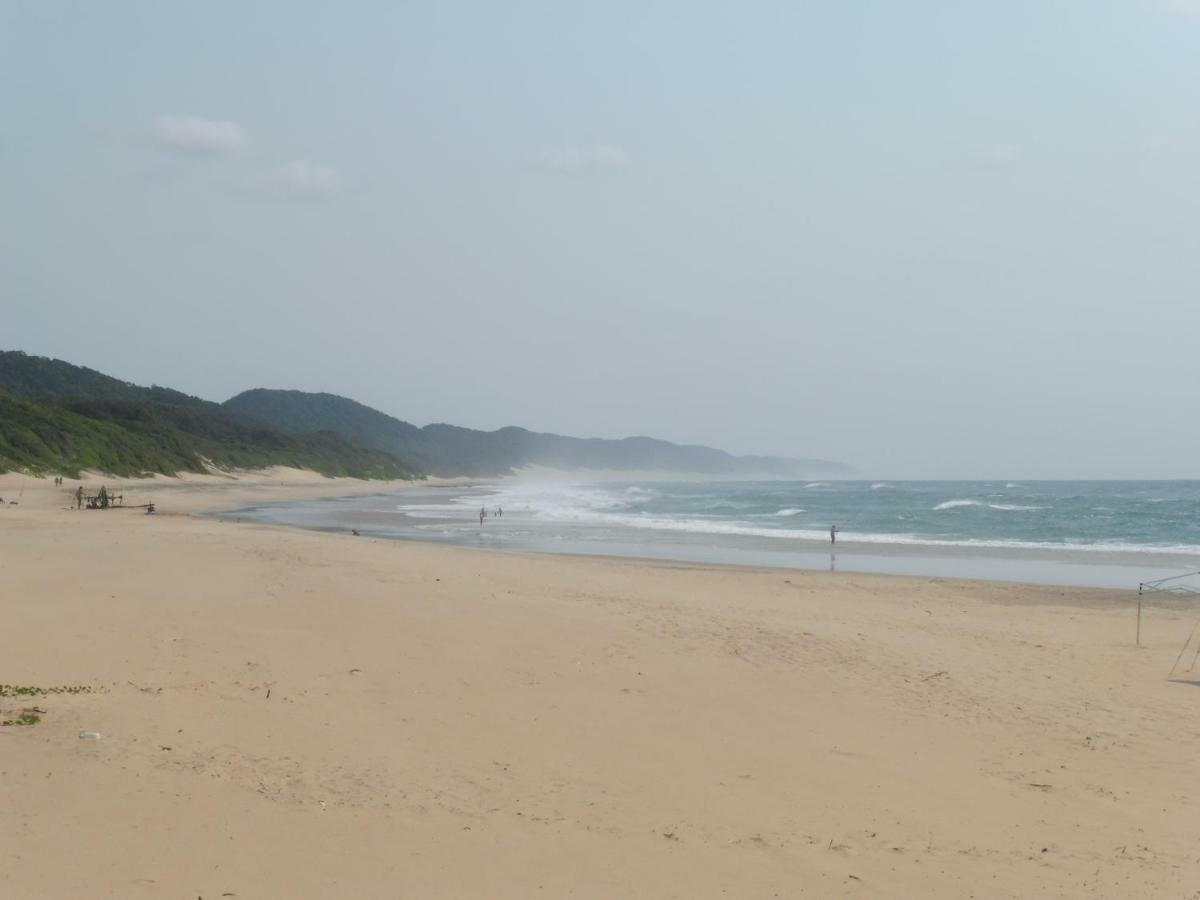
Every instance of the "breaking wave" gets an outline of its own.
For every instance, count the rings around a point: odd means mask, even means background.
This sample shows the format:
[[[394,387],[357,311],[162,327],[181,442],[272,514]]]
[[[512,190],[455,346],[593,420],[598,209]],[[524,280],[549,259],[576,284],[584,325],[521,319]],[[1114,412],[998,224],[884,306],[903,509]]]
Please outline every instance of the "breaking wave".
[[[954,508],[976,506],[982,505],[979,501],[964,499],[956,499],[943,502],[933,507],[934,512]]]
[[[1001,511],[1034,511],[1044,509],[1041,506],[985,503],[981,501],[966,499],[954,499],[939,504],[933,507],[933,511],[940,511],[957,508],[980,506]]]
[[[1135,483],[1116,486],[1032,485],[1009,494],[993,493],[1002,482],[947,483],[705,482],[618,483],[534,482],[513,480],[449,491],[424,490],[353,502],[355,519],[331,502],[295,504],[293,515],[301,521],[319,519],[330,528],[364,527],[395,536],[432,535],[439,540],[483,541],[492,546],[603,546],[669,553],[682,546],[690,554],[708,552],[732,558],[745,551],[809,554],[828,547],[830,525],[838,527],[838,550],[881,553],[888,544],[914,548],[976,550],[1173,555],[1200,558],[1200,485],[1148,489]],[[807,507],[792,506],[804,485],[819,489],[803,493]],[[477,516],[482,505],[492,515],[481,525]],[[264,507],[261,516],[285,515]],[[1177,500],[1146,505],[1152,500]],[[503,506],[503,519],[494,513]]]

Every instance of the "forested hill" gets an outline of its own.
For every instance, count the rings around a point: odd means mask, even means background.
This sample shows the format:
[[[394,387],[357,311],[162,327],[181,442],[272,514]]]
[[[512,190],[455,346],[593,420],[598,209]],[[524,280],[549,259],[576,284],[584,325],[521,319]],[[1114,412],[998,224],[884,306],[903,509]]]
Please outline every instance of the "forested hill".
[[[572,438],[511,427],[489,432],[443,424],[418,427],[337,395],[255,389],[218,404],[163,387],[132,384],[91,369],[16,351],[0,351],[0,470],[74,474],[85,468],[123,475],[288,465],[334,475],[374,478],[414,477],[420,474],[496,476],[533,464],[567,470],[659,471],[723,476],[842,477],[854,474],[851,468],[828,461],[736,456],[707,447],[675,444],[642,436],[617,440]]]
[[[240,418],[216,404],[166,388],[136,386],[89,369],[16,351],[0,351],[0,472],[8,470],[75,475],[84,468],[120,475],[206,471],[210,468],[257,468],[282,464],[334,475],[389,478],[411,477],[415,471],[392,454],[362,446],[332,431],[296,435]]]
[[[301,433],[324,428],[370,448],[393,453],[434,475],[498,476],[527,465],[540,465],[563,469],[595,469],[657,471],[737,476],[754,475],[785,477],[844,477],[854,474],[850,467],[830,461],[768,457],[739,457],[705,446],[680,445],[643,436],[619,440],[574,438],[511,427],[489,432],[443,424],[418,427],[346,398],[330,394],[282,390],[251,389],[227,401],[225,408],[246,418],[286,432]]]

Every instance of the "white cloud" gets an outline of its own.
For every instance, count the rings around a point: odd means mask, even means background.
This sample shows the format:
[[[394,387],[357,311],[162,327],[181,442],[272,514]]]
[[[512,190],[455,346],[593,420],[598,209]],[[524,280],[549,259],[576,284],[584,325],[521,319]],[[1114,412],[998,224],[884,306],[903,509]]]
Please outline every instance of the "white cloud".
[[[309,200],[329,199],[341,194],[344,179],[335,168],[302,160],[295,160],[263,173],[257,181],[257,186],[262,193],[282,198]]]
[[[236,122],[214,120],[193,116],[163,115],[153,122],[153,140],[160,148],[183,153],[210,156],[224,155],[237,151],[248,142],[248,136]]]
[[[624,167],[630,163],[630,156],[623,148],[610,144],[598,144],[588,147],[563,147],[543,150],[537,156],[539,163],[548,168],[566,172],[576,172],[608,170]]]

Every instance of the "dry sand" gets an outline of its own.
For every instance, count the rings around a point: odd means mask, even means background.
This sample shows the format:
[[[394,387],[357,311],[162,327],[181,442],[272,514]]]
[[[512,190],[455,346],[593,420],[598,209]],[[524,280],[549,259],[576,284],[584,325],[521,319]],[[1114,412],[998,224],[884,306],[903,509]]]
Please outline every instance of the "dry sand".
[[[341,898],[1200,897],[1200,670],[1165,678],[1200,609],[1150,608],[1137,649],[1131,594],[902,578],[501,554],[280,529],[169,514],[273,498],[380,488],[271,472],[234,481],[209,478],[127,485],[127,503],[155,498],[164,514],[66,511],[67,490],[15,476],[0,476],[0,495],[21,504],[0,508],[0,682],[45,687],[87,684],[93,692],[0,699],[6,718],[31,705],[45,711],[37,725],[0,727],[0,896],[7,898]]]

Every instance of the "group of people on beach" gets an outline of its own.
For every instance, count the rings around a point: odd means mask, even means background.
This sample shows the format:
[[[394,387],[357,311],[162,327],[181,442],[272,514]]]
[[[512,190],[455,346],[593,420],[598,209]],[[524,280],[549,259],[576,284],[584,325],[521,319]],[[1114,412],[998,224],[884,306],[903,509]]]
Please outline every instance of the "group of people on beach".
[[[484,520],[488,517],[488,513],[485,507],[481,507],[479,514],[480,527],[484,524]],[[504,511],[498,505],[493,515],[496,517],[502,517]]]

